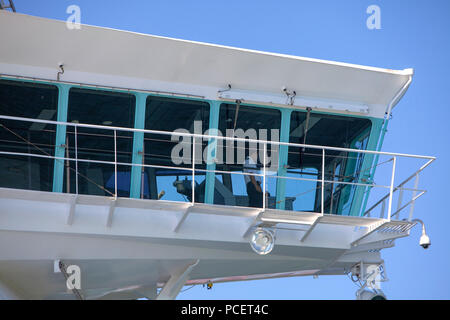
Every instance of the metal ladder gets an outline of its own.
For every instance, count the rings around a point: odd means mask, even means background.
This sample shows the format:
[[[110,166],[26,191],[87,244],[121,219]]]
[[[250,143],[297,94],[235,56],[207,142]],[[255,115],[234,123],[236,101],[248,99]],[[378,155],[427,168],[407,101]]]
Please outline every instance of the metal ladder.
[[[14,5],[13,0],[0,0],[0,10],[1,10],[11,9],[11,11],[16,12],[15,6]],[[5,4],[5,2],[7,2],[10,4]]]

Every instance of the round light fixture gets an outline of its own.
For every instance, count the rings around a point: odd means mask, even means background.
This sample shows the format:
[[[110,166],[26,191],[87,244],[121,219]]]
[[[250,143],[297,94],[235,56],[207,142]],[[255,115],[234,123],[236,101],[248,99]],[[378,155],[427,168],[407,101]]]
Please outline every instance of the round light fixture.
[[[261,255],[265,255],[269,253],[273,250],[275,239],[273,232],[264,228],[259,227],[253,232],[252,237],[250,243],[251,247],[257,254]]]
[[[387,300],[386,296],[384,294],[381,290],[378,290],[375,292],[367,290],[359,290],[357,293],[357,300]]]

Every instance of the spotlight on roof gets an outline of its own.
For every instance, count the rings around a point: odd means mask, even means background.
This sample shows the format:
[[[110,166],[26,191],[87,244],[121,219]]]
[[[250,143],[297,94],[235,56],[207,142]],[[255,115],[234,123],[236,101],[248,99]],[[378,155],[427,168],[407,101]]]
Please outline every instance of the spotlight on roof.
[[[251,247],[257,254],[261,255],[265,255],[269,253],[273,250],[275,239],[273,232],[265,228],[259,227],[253,232],[252,237],[250,243]]]

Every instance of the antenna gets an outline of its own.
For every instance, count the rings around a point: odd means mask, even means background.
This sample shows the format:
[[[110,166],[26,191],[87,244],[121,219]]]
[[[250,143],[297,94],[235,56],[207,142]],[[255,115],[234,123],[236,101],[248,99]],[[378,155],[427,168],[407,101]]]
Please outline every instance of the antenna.
[[[10,4],[5,4],[5,1],[7,0],[0,0],[0,10],[3,10],[10,9],[14,12],[16,12],[15,6],[14,5],[13,0],[8,0],[6,1]]]

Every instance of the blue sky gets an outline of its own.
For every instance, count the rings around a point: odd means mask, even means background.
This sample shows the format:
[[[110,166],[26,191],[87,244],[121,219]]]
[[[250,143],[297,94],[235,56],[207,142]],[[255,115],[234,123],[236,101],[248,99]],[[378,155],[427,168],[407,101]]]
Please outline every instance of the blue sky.
[[[421,177],[421,186],[429,191],[416,203],[415,216],[425,220],[432,243],[431,249],[425,250],[418,246],[420,231],[417,226],[408,238],[397,240],[395,248],[383,250],[389,280],[382,288],[390,299],[450,299],[450,238],[447,229],[450,225],[450,214],[447,203],[449,190],[450,136],[449,120],[450,110],[447,94],[450,90],[450,84],[446,76],[450,73],[450,18],[450,1],[400,0],[392,1],[366,0],[269,1],[265,0],[229,1],[179,1],[59,0],[14,0],[19,12],[44,17],[67,20],[66,8],[73,3],[81,7],[82,23],[151,34],[279,53],[395,69],[414,68],[415,74],[412,85],[403,99],[394,110],[383,147],[384,151],[431,155],[439,158]],[[357,287],[345,276],[325,276],[317,278],[289,278],[214,285],[213,290],[195,287],[180,294],[180,299],[353,299]],[[366,8],[374,3],[381,8],[381,30],[369,30],[366,26]]]

